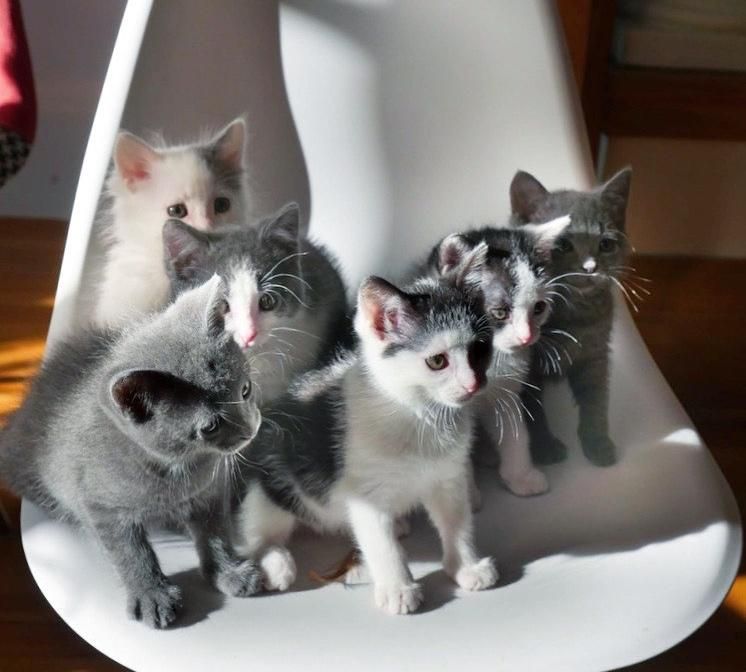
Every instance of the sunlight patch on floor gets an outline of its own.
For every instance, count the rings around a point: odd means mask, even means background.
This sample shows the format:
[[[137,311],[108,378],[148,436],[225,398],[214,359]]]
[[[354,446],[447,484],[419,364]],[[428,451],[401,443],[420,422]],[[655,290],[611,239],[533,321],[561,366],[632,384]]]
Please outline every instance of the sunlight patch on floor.
[[[737,577],[729,593],[726,598],[724,603],[727,608],[742,619],[746,621],[746,575],[741,574]]]

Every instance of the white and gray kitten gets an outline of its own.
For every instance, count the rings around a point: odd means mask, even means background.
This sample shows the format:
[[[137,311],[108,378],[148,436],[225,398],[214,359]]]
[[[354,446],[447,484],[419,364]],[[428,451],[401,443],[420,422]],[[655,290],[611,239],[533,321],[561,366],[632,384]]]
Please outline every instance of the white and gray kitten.
[[[174,217],[200,230],[209,231],[228,223],[243,221],[248,217],[250,204],[244,167],[245,123],[239,117],[214,136],[191,144],[154,146],[127,132],[121,132],[117,138],[113,158],[113,167],[107,182],[107,193],[110,200],[109,220],[104,234],[107,243],[106,260],[93,314],[93,322],[100,326],[121,326],[133,319],[163,306],[169,295],[169,284],[164,270],[161,233],[164,220]]]
[[[480,273],[479,284],[485,296],[485,308],[493,329],[494,359],[488,371],[488,384],[485,392],[476,403],[479,420],[491,443],[500,456],[500,476],[510,491],[521,496],[541,494],[549,488],[544,474],[532,465],[521,393],[528,380],[531,353],[530,348],[540,337],[542,327],[548,319],[553,298],[546,284],[548,278],[545,268],[550,259],[555,240],[571,222],[567,216],[549,222],[523,227],[519,229],[487,227],[448,236],[432,250],[428,264],[429,273],[437,275],[449,274],[478,245],[485,244],[488,248],[486,261]],[[474,505],[479,506],[478,492],[473,491]]]
[[[174,296],[217,272],[228,284],[226,327],[251,362],[254,379],[263,405],[285,393],[293,376],[327,361],[338,344],[346,342],[351,336],[345,288],[335,261],[326,249],[300,233],[300,213],[297,205],[292,202],[276,213],[250,226],[225,227],[217,232],[201,232],[179,221],[169,220],[163,227],[165,263]]]
[[[461,283],[484,261],[485,246],[468,255],[460,272],[447,278],[419,280],[401,290],[380,278],[370,277],[359,288],[355,330],[359,339],[357,357],[341,361],[338,382],[323,381],[323,392],[312,398],[287,395],[266,412],[270,421],[260,433],[252,459],[259,463],[241,510],[247,551],[260,560],[268,589],[285,590],[295,578],[295,563],[285,544],[299,520],[321,530],[351,530],[373,580],[375,604],[392,615],[414,612],[423,600],[421,587],[412,577],[396,533],[396,519],[423,504],[442,539],[444,569],[463,589],[480,590],[494,585],[498,576],[492,557],[479,558],[475,550],[468,482],[472,429],[472,403],[484,386],[491,355],[491,334],[480,293],[465,290]]]
[[[127,589],[127,614],[155,628],[164,628],[176,620],[181,601],[180,589],[164,575],[148,539],[147,525],[162,524],[188,529],[195,542],[204,576],[220,591],[235,596],[249,596],[261,587],[261,574],[253,562],[236,554],[231,541],[231,505],[232,463],[256,434],[261,420],[252,389],[248,366],[241,352],[224,329],[225,289],[218,277],[185,294],[165,311],[122,332],[86,332],[54,347],[23,403],[0,437],[0,477],[16,494],[27,498],[58,517],[79,525],[96,539]]]

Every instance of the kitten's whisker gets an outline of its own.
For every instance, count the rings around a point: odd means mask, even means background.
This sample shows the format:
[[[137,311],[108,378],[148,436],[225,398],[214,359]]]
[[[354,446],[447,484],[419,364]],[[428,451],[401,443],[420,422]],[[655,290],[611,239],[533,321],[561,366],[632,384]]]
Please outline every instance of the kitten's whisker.
[[[292,258],[297,257],[306,256],[309,252],[300,252],[298,253],[293,253],[286,256],[281,259],[264,274],[260,280],[260,283],[264,281],[280,264]]]
[[[282,290],[286,291],[294,297],[298,303],[307,309],[310,309],[310,306],[300,299],[300,298],[293,290],[286,286],[280,285],[270,284],[272,285],[266,285],[267,288],[271,287],[275,287]]]
[[[575,344],[580,345],[580,344],[576,337],[564,330],[554,328],[556,329],[548,329],[548,333],[564,335],[575,343]]]
[[[294,278],[307,287],[310,291],[314,291],[311,285],[305,280],[299,276],[294,274],[288,273],[277,273],[269,277],[262,279],[270,282],[276,278],[285,277]]]
[[[625,288],[618,279],[613,276],[609,276],[613,282],[617,285],[624,295],[637,314],[639,309],[632,299],[630,295]]]
[[[281,326],[277,326],[279,327],[274,327],[270,330],[270,334],[271,333],[277,330],[285,331],[294,332],[300,333],[320,341],[323,339],[317,335],[311,333],[300,329]]]

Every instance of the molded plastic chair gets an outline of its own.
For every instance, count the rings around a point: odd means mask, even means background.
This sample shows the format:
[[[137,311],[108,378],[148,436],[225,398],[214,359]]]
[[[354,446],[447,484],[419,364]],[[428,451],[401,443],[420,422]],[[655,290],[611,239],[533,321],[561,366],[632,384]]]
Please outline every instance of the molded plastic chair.
[[[91,226],[117,128],[163,128],[181,137],[204,123],[221,123],[247,108],[254,137],[250,158],[261,206],[268,209],[291,197],[311,207],[310,230],[339,254],[351,284],[370,272],[395,273],[447,232],[507,215],[509,182],[516,168],[530,170],[550,187],[587,187],[592,172],[552,3],[543,0],[454,3],[443,0],[292,0],[277,10],[268,2],[182,0],[178,3],[130,0],[123,18],[81,172],[50,333],[52,342],[85,318],[83,278],[101,260]],[[123,588],[93,542],[26,503],[23,510],[23,542],[32,573],[49,601],[76,632],[112,658],[136,670],[361,670],[400,669],[453,670],[479,664],[506,670],[600,670],[628,665],[668,649],[702,624],[722,601],[736,573],[741,550],[740,522],[734,499],[720,471],[646,351],[625,307],[619,302],[613,340],[611,429],[622,455],[618,465],[602,470],[589,465],[579,454],[574,434],[576,414],[565,388],[550,389],[547,403],[559,435],[574,449],[568,462],[547,469],[552,489],[546,496],[521,500],[504,490],[491,470],[480,474],[485,506],[477,518],[480,551],[497,556],[503,578],[497,589],[474,595],[458,592],[440,570],[437,535],[422,519],[405,543],[415,575],[423,578],[427,599],[420,615],[394,618],[375,611],[369,587],[318,586],[305,578],[309,569],[328,570],[345,554],[350,542],[301,534],[293,544],[300,570],[298,583],[289,593],[241,600],[221,597],[203,584],[191,541],[163,536],[156,545],[165,571],[185,587],[186,613],[175,629],[157,633],[126,619]]]

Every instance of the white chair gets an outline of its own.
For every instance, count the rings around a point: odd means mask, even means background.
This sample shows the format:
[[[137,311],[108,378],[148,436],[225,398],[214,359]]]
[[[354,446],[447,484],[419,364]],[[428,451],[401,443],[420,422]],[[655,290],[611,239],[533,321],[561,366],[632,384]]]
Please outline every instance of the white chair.
[[[552,3],[547,0],[409,0],[289,0],[277,10],[268,2],[182,0],[178,3],[130,0],[123,18],[81,172],[50,332],[52,342],[85,318],[82,279],[100,261],[91,226],[117,128],[166,128],[178,137],[207,122],[220,123],[248,108],[253,135],[251,157],[256,185],[266,210],[292,198],[311,205],[310,230],[339,254],[350,284],[369,272],[394,273],[447,232],[508,214],[507,186],[517,167],[534,172],[548,187],[587,187],[593,174]],[[618,465],[602,470],[589,465],[579,454],[574,434],[575,412],[564,387],[550,390],[547,403],[559,435],[574,449],[568,462],[547,469],[552,490],[542,498],[518,499],[501,488],[493,472],[479,474],[485,501],[477,522],[480,550],[496,555],[504,578],[497,589],[474,595],[460,594],[440,571],[436,533],[420,520],[406,543],[415,575],[423,577],[427,598],[422,614],[392,618],[374,610],[369,588],[319,587],[305,578],[309,569],[327,570],[344,555],[349,543],[300,535],[294,543],[300,570],[299,584],[289,593],[241,600],[218,596],[201,581],[190,541],[164,536],[156,545],[165,571],[185,587],[186,614],[175,629],[157,633],[126,619],[123,589],[94,543],[24,503],[22,540],[33,575],[50,603],[78,634],[112,658],[135,670],[379,670],[452,670],[477,665],[506,670],[600,670],[629,665],[667,649],[699,627],[720,604],[736,573],[741,550],[740,520],[733,496],[711,456],[649,356],[624,306],[619,302],[613,340],[611,429],[622,455]]]

